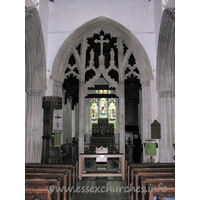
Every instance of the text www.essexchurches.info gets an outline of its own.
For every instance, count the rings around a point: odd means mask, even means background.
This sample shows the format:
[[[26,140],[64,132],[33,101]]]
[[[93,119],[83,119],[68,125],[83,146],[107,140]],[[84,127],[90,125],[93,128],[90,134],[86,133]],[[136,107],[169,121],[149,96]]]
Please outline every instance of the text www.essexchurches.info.
[[[161,190],[159,190],[161,187],[162,192],[166,192],[167,190],[167,186],[162,186],[162,183],[160,183],[159,182],[158,187],[149,187],[151,188],[147,190],[145,186],[141,187],[139,185],[136,189],[134,186],[133,188],[131,183],[130,186],[131,187],[126,186],[112,187],[107,184],[106,186],[77,186],[77,188],[73,191],[76,193],[98,193],[115,192],[121,192],[128,193],[132,191],[139,193],[139,192],[143,193],[146,192],[155,191],[159,192]],[[48,193],[49,191],[54,192],[54,191],[59,192],[72,192],[73,190],[73,186],[70,188],[65,186],[59,187],[53,185],[48,187],[47,188]]]

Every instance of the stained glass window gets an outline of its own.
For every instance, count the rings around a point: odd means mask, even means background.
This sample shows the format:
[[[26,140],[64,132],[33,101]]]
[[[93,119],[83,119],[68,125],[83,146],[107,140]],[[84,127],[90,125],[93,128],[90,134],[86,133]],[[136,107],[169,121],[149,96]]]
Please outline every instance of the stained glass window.
[[[116,126],[116,100],[114,98],[110,98],[112,99],[109,99],[109,106],[108,111],[109,109],[108,113],[109,111],[109,116],[108,121],[109,123],[113,123],[115,128]]]
[[[90,100],[90,131],[92,128],[92,124],[94,123],[98,123],[98,118],[108,118],[108,122],[114,124],[114,128],[116,129],[117,125],[116,123],[117,119],[117,115],[116,99],[114,98],[94,98]],[[97,89],[96,93],[98,91]],[[109,92],[109,90],[106,91]]]
[[[98,121],[98,100],[94,98],[95,99],[91,99],[90,114],[90,128],[92,128],[92,123],[97,123]]]
[[[107,118],[107,100],[105,98],[101,98],[103,99],[100,99],[99,106],[99,118]]]
[[[99,94],[103,94],[103,90],[99,90]]]
[[[91,89],[90,94],[114,94],[114,90],[110,91],[112,90],[94,90],[96,91],[92,90]]]

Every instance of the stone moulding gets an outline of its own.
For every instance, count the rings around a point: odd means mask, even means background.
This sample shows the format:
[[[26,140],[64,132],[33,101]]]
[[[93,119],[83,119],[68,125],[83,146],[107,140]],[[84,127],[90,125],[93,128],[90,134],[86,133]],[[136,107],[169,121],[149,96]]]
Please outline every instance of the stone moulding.
[[[152,80],[153,78],[152,70],[150,62],[148,57],[143,47],[137,39],[129,30],[119,23],[105,17],[101,16],[87,22],[75,30],[64,42],[60,48],[54,60],[52,71],[50,78],[63,81],[63,76],[65,69],[66,64],[68,60],[71,53],[73,49],[74,56],[76,54],[75,58],[78,66],[79,74],[84,73],[85,67],[81,64],[85,59],[83,55],[80,58],[78,53],[76,49],[77,45],[82,44],[81,54],[85,48],[83,45],[86,45],[86,42],[82,42],[83,40],[85,41],[87,37],[97,33],[102,30],[106,33],[109,33],[116,37],[121,37],[122,42],[128,44],[129,49],[133,51],[138,65],[140,69],[139,69],[141,77],[140,76],[141,81],[144,80]],[[118,67],[124,69],[125,62],[121,60],[122,65]],[[80,75],[79,81],[85,81],[80,79],[85,77]],[[126,59],[128,56],[125,55],[124,58]]]

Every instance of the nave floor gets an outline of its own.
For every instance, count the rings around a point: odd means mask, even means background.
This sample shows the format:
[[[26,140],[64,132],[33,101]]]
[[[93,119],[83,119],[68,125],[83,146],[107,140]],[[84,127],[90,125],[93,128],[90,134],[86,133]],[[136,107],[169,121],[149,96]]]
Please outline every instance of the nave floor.
[[[120,179],[122,178],[118,177],[88,177],[90,178],[84,177],[79,183],[79,188],[78,186],[76,190],[72,200],[129,200],[131,199],[130,195],[127,191],[127,188],[125,188],[125,182]]]

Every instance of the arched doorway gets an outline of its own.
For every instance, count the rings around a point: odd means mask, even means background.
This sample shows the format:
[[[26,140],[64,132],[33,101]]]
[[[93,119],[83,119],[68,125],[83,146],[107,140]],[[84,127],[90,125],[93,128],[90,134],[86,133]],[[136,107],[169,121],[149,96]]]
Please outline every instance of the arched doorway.
[[[124,83],[127,78],[132,75],[138,77],[142,85],[142,89],[141,100],[142,98],[141,115],[142,120],[141,127],[141,131],[144,139],[149,138],[150,134],[151,112],[151,101],[150,82],[153,78],[151,65],[147,55],[143,47],[134,35],[122,25],[110,19],[101,16],[90,21],[84,24],[73,32],[64,42],[58,52],[54,61],[52,69],[51,78],[54,82],[53,87],[53,96],[62,96],[62,86],[66,77],[74,76],[79,82],[79,102],[78,106],[79,122],[79,126],[78,130],[79,134],[78,141],[79,139],[79,153],[83,153],[84,151],[85,116],[85,98],[89,93],[89,88],[94,88],[96,83],[100,78],[104,78],[110,88],[114,88],[114,93],[118,99],[118,104],[119,112],[118,116],[119,132],[119,153],[125,153],[125,112]],[[128,61],[132,55],[135,59],[135,63],[132,67]],[[69,60],[74,58],[74,63]]]

